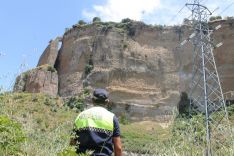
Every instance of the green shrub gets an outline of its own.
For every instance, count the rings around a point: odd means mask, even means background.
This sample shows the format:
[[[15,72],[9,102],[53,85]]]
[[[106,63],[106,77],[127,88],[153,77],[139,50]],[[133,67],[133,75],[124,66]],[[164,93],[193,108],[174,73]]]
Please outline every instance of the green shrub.
[[[69,108],[74,109],[78,109],[76,110],[83,111],[84,109],[84,104],[85,106],[84,102],[84,98],[82,97],[71,97],[66,104]]]
[[[85,73],[87,76],[90,72],[91,74],[91,72],[93,69],[93,65],[87,64],[86,63],[85,69]]]
[[[119,118],[119,122],[124,125],[126,125],[130,123],[129,118],[126,114],[122,114]]]
[[[83,94],[85,97],[90,95],[90,90],[86,88],[84,88]]]
[[[21,125],[15,121],[10,119],[6,116],[0,116],[0,154],[5,155],[14,155],[18,153],[20,153],[20,149],[21,143],[23,143],[26,139],[25,135],[21,128]]]
[[[83,20],[79,20],[78,23],[80,25],[85,25],[87,23]]]
[[[23,80],[26,80],[28,76],[30,71],[25,71],[27,72],[22,73]]]
[[[216,20],[222,19],[222,17],[220,16],[211,16],[209,20],[211,21]]]
[[[92,55],[90,55],[90,57],[86,65],[84,71],[85,69],[85,73],[86,77],[90,72],[91,74],[92,69],[93,71],[94,66],[93,59],[92,60]]]
[[[59,156],[77,156],[76,151],[74,148],[70,147],[68,147],[68,148],[63,150],[62,152],[57,155]]]
[[[124,23],[132,22],[132,20],[128,18],[125,18],[124,20],[123,18],[121,22]]]
[[[133,36],[134,36],[136,32],[136,28],[135,27],[132,23],[128,23],[127,26],[128,35],[132,37]]]
[[[123,44],[123,49],[126,49],[128,46],[128,44],[126,43]]]
[[[63,150],[62,152],[57,155],[60,156],[89,156],[93,153],[90,151],[85,152],[87,153],[80,154],[76,154],[76,151],[74,147],[68,147],[68,148]]]
[[[50,65],[48,65],[47,70],[48,71],[52,72],[56,72],[56,69]]]
[[[101,19],[98,17],[94,17],[93,19],[93,23],[101,22]]]

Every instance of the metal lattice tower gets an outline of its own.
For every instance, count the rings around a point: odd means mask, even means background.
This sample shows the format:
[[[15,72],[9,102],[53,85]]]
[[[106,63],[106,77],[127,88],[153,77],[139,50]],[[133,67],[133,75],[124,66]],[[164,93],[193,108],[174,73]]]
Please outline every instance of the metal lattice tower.
[[[228,119],[228,115],[223,94],[222,91],[213,52],[214,48],[216,48],[222,45],[222,43],[215,45],[211,42],[212,32],[222,27],[219,25],[213,30],[209,30],[208,19],[211,14],[212,14],[207,7],[201,4],[201,0],[194,0],[193,3],[187,3],[186,6],[191,10],[192,14],[192,21],[193,32],[188,39],[182,42],[181,45],[185,44],[188,40],[192,43],[193,47],[193,64],[192,79],[191,79],[189,96],[190,100],[190,116],[192,117],[194,113],[202,115],[203,119],[199,124],[204,127],[204,131],[198,136],[193,134],[198,130],[196,128],[192,130],[193,136],[191,133],[190,141],[197,146],[202,146],[201,150],[204,149],[203,154],[208,156],[215,155],[219,155],[218,150],[223,149],[233,144],[231,128]],[[198,140],[205,143],[203,144],[197,144]]]

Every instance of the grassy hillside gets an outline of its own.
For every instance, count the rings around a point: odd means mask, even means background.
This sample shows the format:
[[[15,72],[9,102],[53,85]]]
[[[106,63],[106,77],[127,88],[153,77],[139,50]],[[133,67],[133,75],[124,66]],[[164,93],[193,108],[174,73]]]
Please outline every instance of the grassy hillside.
[[[8,140],[3,143],[0,143],[0,146],[5,148],[0,148],[0,155],[37,155],[41,156],[48,155],[57,155],[63,151],[63,155],[67,155],[66,149],[70,149],[69,144],[70,133],[73,126],[73,122],[78,114],[77,111],[66,106],[63,106],[63,101],[59,98],[52,98],[46,95],[42,94],[16,93],[6,93],[1,95],[0,96],[0,133],[8,137]],[[124,151],[130,153],[137,153],[161,156],[162,155],[202,155],[204,150],[199,146],[192,146],[193,150],[191,154],[191,145],[188,141],[189,129],[197,127],[196,122],[203,119],[198,114],[194,119],[192,124],[189,124],[188,120],[184,118],[178,118],[170,125],[148,121],[133,123],[120,120],[122,122],[121,127],[122,136]],[[223,155],[233,155],[233,150],[229,145],[226,147],[218,151]],[[234,124],[234,107],[230,107],[229,109],[231,116],[229,116]],[[2,133],[1,127],[9,129],[8,133]],[[16,146],[12,146],[9,141],[14,141]],[[200,127],[198,128],[202,129],[205,127]],[[201,129],[199,133],[203,133]]]
[[[27,139],[21,146],[21,153],[24,155],[55,155],[62,150],[68,146],[70,134],[73,124],[73,122],[77,114],[75,111],[70,109],[66,107],[61,107],[62,103],[61,99],[57,98],[52,98],[46,95],[40,94],[18,93],[11,94],[4,94],[0,96],[0,115],[4,115],[22,124],[23,130],[25,132]]]

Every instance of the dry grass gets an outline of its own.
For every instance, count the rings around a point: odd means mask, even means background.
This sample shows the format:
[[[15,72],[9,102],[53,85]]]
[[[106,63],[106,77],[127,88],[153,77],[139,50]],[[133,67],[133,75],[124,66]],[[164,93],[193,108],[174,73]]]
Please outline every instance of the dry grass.
[[[73,126],[73,122],[77,114],[76,112],[64,107],[60,107],[61,105],[61,100],[58,98],[52,98],[46,95],[41,94],[17,93],[9,94],[4,94],[0,96],[0,114],[3,114],[21,123],[26,134],[28,139],[22,146],[22,150],[24,153],[24,155],[42,155],[40,156],[49,155],[57,155],[57,153],[68,147],[69,140],[70,136],[70,132]]]
[[[190,122],[187,118],[178,117],[174,122],[174,123],[167,127],[162,126],[162,124],[148,121],[144,122],[134,123],[127,125],[121,125],[122,135],[124,147],[125,151],[129,152],[128,154],[132,152],[135,153],[140,153],[145,155],[166,156],[190,156],[205,155],[206,148],[203,136],[205,136],[205,127],[201,124],[204,119],[201,115],[196,115]],[[234,156],[234,151],[232,147],[233,140],[234,139],[230,137],[230,133],[223,132],[224,136],[226,140],[226,144],[220,144],[213,138],[212,146],[213,155],[218,156],[222,155],[225,156]],[[226,127],[221,125],[224,131]],[[196,129],[196,132],[193,131]]]
[[[0,115],[5,115],[19,122],[23,125],[23,129],[27,136],[27,140],[21,147],[23,155],[36,155],[43,156],[45,155],[54,156],[60,153],[60,155],[66,155],[66,149],[70,150],[69,143],[70,133],[73,126],[73,122],[77,114],[75,111],[63,106],[63,104],[60,98],[52,98],[46,95],[42,94],[16,93],[6,93],[1,95],[0,96]],[[159,123],[148,121],[131,123],[124,125],[121,124],[122,137],[124,150],[129,154],[131,152],[145,155],[166,156],[173,156],[204,155],[205,148],[203,146],[191,144],[188,136],[192,136],[191,129],[197,125],[191,124],[185,119],[179,117],[174,123],[169,126],[164,123]],[[234,151],[229,144],[219,149],[214,155],[218,155],[233,156]],[[233,119],[234,113],[232,113],[230,118]],[[198,117],[195,122],[201,120]]]

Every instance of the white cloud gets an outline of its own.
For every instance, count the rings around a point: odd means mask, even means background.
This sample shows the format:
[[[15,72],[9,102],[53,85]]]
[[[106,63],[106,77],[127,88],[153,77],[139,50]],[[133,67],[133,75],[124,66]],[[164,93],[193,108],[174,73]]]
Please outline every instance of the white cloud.
[[[193,0],[183,0],[179,1],[169,0],[106,0],[103,5],[93,5],[91,10],[84,9],[82,13],[85,18],[89,20],[96,16],[100,17],[104,21],[113,21],[118,22],[124,18],[128,18],[136,20],[140,20],[152,24],[164,24],[168,25],[181,24],[184,18],[191,17],[191,12],[188,8],[184,7],[182,11],[178,13],[179,10],[184,6],[186,2],[193,2]],[[227,6],[231,4],[234,0],[203,0],[202,3],[206,5],[212,11],[219,7],[219,9],[215,11],[213,15],[217,15],[223,11]],[[234,4],[228,8],[225,12],[220,15],[224,16],[234,16]]]
[[[102,20],[107,21],[115,21],[117,22],[124,18],[128,18],[136,20],[142,20],[143,18],[143,16],[151,14],[160,6],[160,0],[107,0],[106,4],[102,5],[94,5],[92,11],[83,10],[83,16],[89,19],[95,16],[101,17]]]
[[[97,13],[93,12],[90,12],[85,9],[82,11],[82,15],[86,18],[90,20],[91,19],[94,17],[98,16]]]

